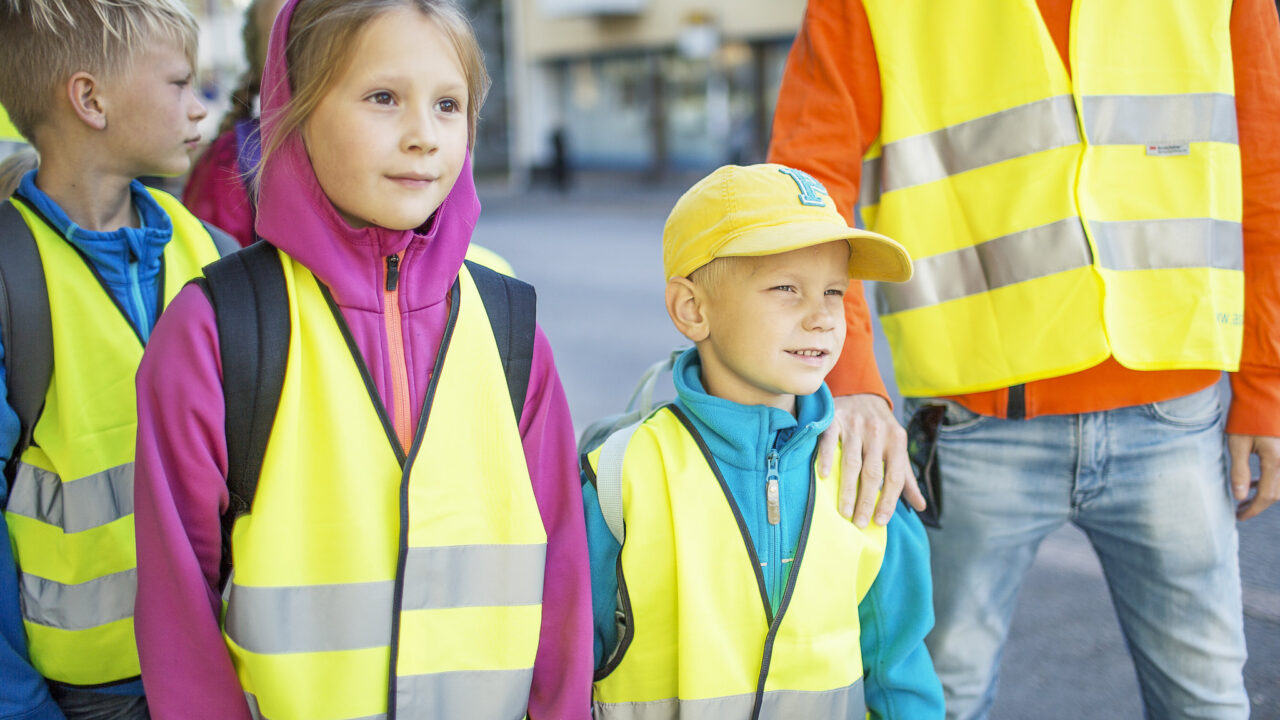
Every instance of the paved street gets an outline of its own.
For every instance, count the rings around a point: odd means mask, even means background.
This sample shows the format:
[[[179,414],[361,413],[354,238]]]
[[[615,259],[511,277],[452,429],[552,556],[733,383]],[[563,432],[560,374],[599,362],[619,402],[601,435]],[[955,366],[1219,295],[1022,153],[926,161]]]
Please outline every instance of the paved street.
[[[620,410],[642,370],[684,341],[670,325],[663,307],[660,246],[662,224],[681,188],[653,189],[585,181],[567,198],[544,190],[516,196],[499,186],[480,186],[484,207],[475,240],[506,256],[522,277],[538,286],[540,321],[553,347],[578,429],[594,418]],[[1141,709],[1136,682],[1097,561],[1083,534],[1069,526],[1046,539],[1024,587],[1002,665],[1000,694],[992,717],[996,720],[1050,720],[1087,717],[1096,720],[1141,718]],[[1280,508],[1276,508],[1241,526],[1241,557],[1250,659],[1245,671],[1256,720],[1280,720]],[[888,353],[880,352],[882,369]]]

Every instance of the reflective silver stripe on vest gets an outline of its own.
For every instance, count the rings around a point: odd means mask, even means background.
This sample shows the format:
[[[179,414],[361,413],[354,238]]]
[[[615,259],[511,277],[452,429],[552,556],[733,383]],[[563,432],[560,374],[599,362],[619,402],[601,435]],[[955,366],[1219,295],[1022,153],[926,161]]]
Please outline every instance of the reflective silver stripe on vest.
[[[1178,219],[1112,222],[1090,222],[1101,266],[1115,270],[1132,270],[1178,268],[1213,268],[1242,271],[1244,263],[1242,224],[1207,218]]]
[[[1091,264],[1090,252],[1079,218],[1068,219],[992,239],[981,244],[915,260],[913,278],[906,283],[877,283],[882,308],[889,313],[933,305]]]
[[[863,160],[859,196],[857,201],[859,208],[871,207],[879,204],[881,192],[881,175],[883,164],[882,156]]]
[[[1080,142],[1073,97],[1065,95],[1026,104],[927,133],[901,139],[884,145],[882,152],[883,161],[882,186],[885,193],[940,180],[959,173],[1004,161]]]
[[[129,569],[76,585],[67,585],[26,573],[21,573],[21,592],[24,619],[35,624],[71,631],[91,629],[108,623],[132,617],[137,588],[136,569]]]
[[[250,693],[246,692],[244,694],[248,705],[251,717],[255,720],[270,720],[261,711],[256,696]],[[386,713],[379,714],[346,719],[343,720],[384,720],[388,717]]]
[[[532,667],[526,669],[481,671],[462,671],[398,677],[396,681],[398,716],[420,718],[508,718],[518,720],[526,715],[533,674]]]
[[[76,533],[102,526],[133,513],[133,463],[128,463],[69,482],[63,482],[58,474],[26,463],[20,463],[17,469],[11,495],[6,510],[12,513],[58,527],[67,533]]]
[[[540,604],[542,600],[546,545],[478,545],[443,547],[413,547],[409,549],[406,565],[406,578],[413,578],[413,584],[406,583],[403,600],[404,609],[428,609],[466,607],[519,606]]]
[[[390,641],[393,581],[286,587],[253,587],[231,583],[225,626],[230,638],[247,651],[264,654],[350,650],[387,646]],[[537,604],[541,602],[545,555],[545,544],[410,548],[407,555],[402,610],[414,610],[459,607],[493,607]]]
[[[1091,145],[1144,145],[1156,143],[1220,142],[1238,145],[1238,134],[1233,96],[1219,93],[1201,93],[1197,94],[1086,96],[1082,98],[1085,133]]]
[[[756,696],[749,694],[707,699],[670,699],[650,702],[594,703],[596,720],[717,720],[751,716]],[[796,691],[784,690],[765,692],[760,716],[768,718],[817,718],[847,720],[864,720],[866,711],[863,681],[859,680],[851,686],[829,691]]]

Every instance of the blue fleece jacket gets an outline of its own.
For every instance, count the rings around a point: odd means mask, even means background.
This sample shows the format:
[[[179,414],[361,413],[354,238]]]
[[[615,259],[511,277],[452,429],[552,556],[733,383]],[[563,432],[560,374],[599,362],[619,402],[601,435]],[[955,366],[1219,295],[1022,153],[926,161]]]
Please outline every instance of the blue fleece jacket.
[[[825,385],[812,395],[798,397],[795,416],[775,408],[743,405],[707,394],[701,382],[699,356],[694,348],[680,356],[673,371],[677,405],[689,418],[708,446],[744,519],[762,566],[768,597],[775,613],[785,589],[807,506],[810,474],[818,437],[833,420],[833,400]],[[887,528],[887,544],[881,570],[859,607],[866,701],[873,718],[906,718],[917,720],[943,717],[942,690],[923,640],[933,624],[927,536],[917,516],[901,502]],[[596,666],[600,667],[616,645],[617,561],[621,548],[604,522],[595,488],[583,475],[583,493],[591,568]],[[776,464],[780,477],[780,524],[769,525],[765,497],[766,475],[771,463]]]
[[[55,229],[84,255],[116,301],[143,342],[149,337],[159,312],[159,276],[163,251],[172,236],[172,221],[141,183],[135,180],[129,188],[142,228],[125,227],[111,232],[88,231],[76,225],[53,200],[36,186],[34,169],[23,177],[15,194],[37,210]],[[29,720],[64,717],[49,696],[44,680],[31,666],[28,657],[19,601],[18,577],[9,542],[0,543],[0,679],[0,720]],[[0,402],[0,465],[7,464],[16,446],[19,434],[19,423],[15,412],[7,402]],[[141,680],[100,689],[105,694],[143,695]],[[0,397],[7,397],[7,379],[0,364]],[[7,499],[7,486],[0,489],[0,507]],[[8,535],[7,527],[0,514],[0,528]],[[5,349],[0,346],[0,360]]]

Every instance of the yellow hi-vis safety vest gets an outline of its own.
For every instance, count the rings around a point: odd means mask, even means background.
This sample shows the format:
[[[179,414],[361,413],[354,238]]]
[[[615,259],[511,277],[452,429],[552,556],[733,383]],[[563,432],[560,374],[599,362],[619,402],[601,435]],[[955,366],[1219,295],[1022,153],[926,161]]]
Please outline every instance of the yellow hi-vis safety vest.
[[[880,286],[882,323],[893,351],[896,381],[907,396],[950,395],[993,389],[1078,372],[1111,357],[1133,370],[1196,368],[1237,370],[1243,331],[1242,191],[1227,0],[1170,3],[1164,0],[1074,0],[1070,22],[1070,76],[1033,0],[864,0],[879,62],[883,99],[881,137],[864,162],[862,209],[867,226],[901,241],[913,256],[915,275],[907,284]]]
[[[225,592],[224,637],[253,714],[273,720],[331,720],[374,717],[521,718],[526,712],[540,630],[546,539],[493,332],[476,286],[464,267],[454,287],[449,320],[413,444],[402,453],[359,351],[329,294],[306,268],[281,252],[291,323],[284,382],[251,511],[237,520],[232,531],[233,571]]]
[[[77,250],[24,203],[14,202],[35,238],[43,266],[48,293],[54,358],[52,375],[43,410],[34,427],[31,444],[20,457],[5,514],[13,550],[20,572],[22,607],[32,665],[46,678],[73,685],[98,685],[138,677],[140,670],[134,635],[133,610],[136,591],[136,565],[133,511],[133,467],[137,425],[134,378],[145,347],[139,335]],[[153,189],[150,193],[171,219],[175,231],[163,254],[161,301],[165,306],[189,279],[198,275],[202,266],[219,258],[209,232],[171,195]]]
[[[761,570],[748,530],[707,448],[688,419],[672,405],[652,415],[631,437],[622,465],[622,495],[626,532],[620,559],[619,593],[626,617],[617,652],[597,674],[594,690],[595,717],[602,720],[782,718],[863,718],[865,714],[858,605],[879,571],[885,549],[885,528],[873,525],[861,531],[836,512],[839,477],[822,478],[811,472],[809,503],[791,571],[776,616],[772,613]],[[599,448],[586,457],[594,473],[600,454]]]

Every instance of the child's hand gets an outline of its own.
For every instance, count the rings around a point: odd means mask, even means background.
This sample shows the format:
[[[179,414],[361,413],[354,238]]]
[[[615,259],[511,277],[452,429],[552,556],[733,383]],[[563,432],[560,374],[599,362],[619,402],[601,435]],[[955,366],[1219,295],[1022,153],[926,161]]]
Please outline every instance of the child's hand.
[[[908,460],[906,432],[893,415],[887,401],[874,393],[835,397],[835,419],[819,440],[819,471],[825,476],[829,475],[837,443],[843,447],[842,476],[839,493],[838,510],[846,518],[851,517],[857,527],[866,527],[875,506],[877,523],[884,526],[892,516],[896,503],[905,490],[907,500],[916,510],[924,510],[926,502],[917,485]],[[875,500],[878,492],[880,496],[878,506]]]

